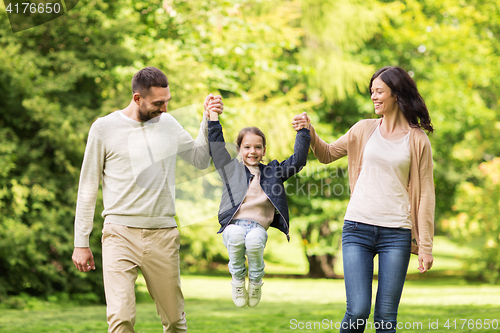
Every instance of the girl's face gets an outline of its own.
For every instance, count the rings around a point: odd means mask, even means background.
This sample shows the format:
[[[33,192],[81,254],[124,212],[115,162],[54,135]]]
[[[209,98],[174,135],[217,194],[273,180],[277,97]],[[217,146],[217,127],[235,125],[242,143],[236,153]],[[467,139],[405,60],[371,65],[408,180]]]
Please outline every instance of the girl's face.
[[[251,133],[246,133],[243,138],[239,150],[239,154],[242,158],[244,165],[249,166],[257,166],[262,159],[265,155],[266,150],[263,144],[263,140],[261,136]]]
[[[391,96],[391,89],[378,77],[373,80],[371,90],[371,98],[374,104],[375,109],[375,113],[379,115],[386,115],[397,111],[398,107],[396,96]]]

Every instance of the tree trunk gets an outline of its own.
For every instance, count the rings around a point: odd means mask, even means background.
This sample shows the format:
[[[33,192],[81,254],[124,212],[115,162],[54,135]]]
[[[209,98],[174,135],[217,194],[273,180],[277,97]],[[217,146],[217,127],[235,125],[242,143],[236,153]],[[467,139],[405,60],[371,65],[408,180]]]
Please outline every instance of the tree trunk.
[[[307,256],[309,264],[309,271],[308,276],[315,278],[340,278],[341,276],[335,274],[334,270],[335,264],[337,261],[337,257],[330,254],[324,254],[322,255],[317,255]]]

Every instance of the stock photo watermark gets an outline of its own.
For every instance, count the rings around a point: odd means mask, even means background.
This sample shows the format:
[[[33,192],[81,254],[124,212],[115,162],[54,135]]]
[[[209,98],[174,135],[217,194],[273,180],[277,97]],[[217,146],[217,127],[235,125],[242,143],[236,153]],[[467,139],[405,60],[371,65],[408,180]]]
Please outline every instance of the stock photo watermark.
[[[13,33],[22,31],[44,24],[60,17],[66,14],[78,4],[79,0],[50,0],[46,1],[40,0],[3,0]]]
[[[499,328],[499,319],[463,319],[454,318],[445,320],[433,319],[429,319],[426,321],[400,322],[395,323],[382,321],[378,322],[371,322],[364,319],[360,319],[350,322],[341,322],[328,319],[323,319],[320,321],[302,321],[295,319],[290,319],[290,330],[331,330],[348,329],[355,330],[359,328],[365,327],[365,329],[386,330],[395,328],[399,330],[405,329],[408,330],[451,330],[495,330]]]

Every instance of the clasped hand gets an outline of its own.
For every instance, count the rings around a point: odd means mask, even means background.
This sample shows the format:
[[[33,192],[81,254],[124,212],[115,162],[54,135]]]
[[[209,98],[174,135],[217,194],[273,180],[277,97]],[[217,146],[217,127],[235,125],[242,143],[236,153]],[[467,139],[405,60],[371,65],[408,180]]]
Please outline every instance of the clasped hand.
[[[310,119],[307,114],[307,112],[302,112],[304,113],[295,116],[292,121],[292,125],[295,130],[298,131],[303,128],[310,129],[311,120]]]
[[[222,97],[219,95],[215,96],[211,93],[206,97],[204,105],[204,112],[205,116],[211,120],[217,120],[219,115],[223,113],[223,106]]]

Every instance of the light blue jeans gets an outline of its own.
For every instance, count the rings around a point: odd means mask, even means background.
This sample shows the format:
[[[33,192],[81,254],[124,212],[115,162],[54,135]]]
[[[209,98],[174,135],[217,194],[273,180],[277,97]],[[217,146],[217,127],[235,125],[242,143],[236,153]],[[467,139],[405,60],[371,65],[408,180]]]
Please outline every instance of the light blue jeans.
[[[259,283],[265,274],[264,270],[265,266],[263,256],[268,237],[266,229],[256,222],[249,220],[237,219],[232,221],[224,230],[223,235],[223,242],[228,250],[229,260],[228,269],[234,280],[244,280],[246,275],[245,262],[245,254],[248,259],[248,270],[250,282]]]
[[[396,332],[398,308],[404,284],[411,252],[411,229],[382,227],[346,220],[343,227],[342,242],[344,277],[346,291],[347,307],[340,331],[342,333],[364,332],[365,326],[370,313],[372,292],[373,270],[373,257],[378,254],[379,259],[378,286],[375,305],[373,328],[378,332]]]

